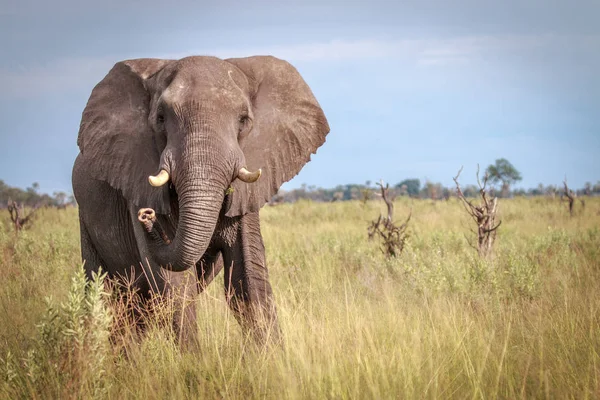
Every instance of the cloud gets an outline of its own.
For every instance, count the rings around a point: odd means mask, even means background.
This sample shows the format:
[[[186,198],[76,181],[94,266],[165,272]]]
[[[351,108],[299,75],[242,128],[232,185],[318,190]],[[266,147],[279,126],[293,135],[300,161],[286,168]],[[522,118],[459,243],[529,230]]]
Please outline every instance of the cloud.
[[[78,58],[60,59],[52,62],[30,66],[20,66],[16,68],[0,70],[0,85],[7,94],[19,97],[28,97],[50,93],[67,93],[73,90],[90,89],[106,74],[118,58],[114,57],[104,57],[102,58]]]
[[[466,55],[477,50],[473,38],[458,38],[453,40],[395,39],[332,40],[328,42],[285,46],[270,46],[221,49],[211,49],[200,52],[189,51],[191,52],[173,54],[171,58],[179,58],[183,56],[194,54],[203,54],[212,55],[223,58],[234,57],[241,57],[260,54],[270,54],[294,62],[310,63],[315,62],[335,62],[352,60],[356,61],[378,59],[400,59],[417,62],[422,58],[454,58],[458,55]]]
[[[600,49],[600,35],[561,35],[504,35],[502,36],[472,36],[443,39],[387,39],[333,40],[328,42],[285,46],[267,46],[257,47],[204,49],[200,48],[178,53],[134,54],[105,56],[96,58],[61,59],[41,65],[25,66],[18,68],[0,70],[0,85],[6,94],[26,97],[51,92],[65,92],[73,90],[91,89],[108,71],[115,62],[122,59],[141,57],[151,57],[176,59],[191,55],[211,55],[223,58],[270,54],[294,63],[312,64],[351,61],[393,60],[411,65],[423,67],[436,67],[452,65],[465,65],[491,56],[496,57],[518,54],[526,56],[538,49],[549,49],[554,51],[558,48],[591,56]]]
[[[33,16],[48,15],[48,13],[56,13],[59,9],[61,15],[67,14],[72,16],[81,15],[87,13],[97,13],[103,11],[118,11],[123,8],[123,2],[132,7],[141,7],[149,4],[142,4],[142,0],[128,0],[124,1],[118,0],[104,0],[101,2],[91,2],[76,0],[55,0],[51,1],[27,0],[9,0],[0,6],[0,16],[9,16],[11,17],[24,16],[28,17]],[[158,5],[159,1],[153,1],[154,5]]]
[[[350,60],[395,59],[410,62],[426,64],[463,63],[471,59],[475,59],[487,54],[498,53],[523,53],[537,48],[554,47],[577,49],[581,51],[598,51],[600,47],[600,35],[514,35],[484,36],[467,36],[444,39],[375,39],[353,40],[335,40],[327,42],[286,46],[273,46],[250,48],[209,50],[203,53],[225,58],[245,56],[256,54],[271,54],[295,62],[333,62]]]

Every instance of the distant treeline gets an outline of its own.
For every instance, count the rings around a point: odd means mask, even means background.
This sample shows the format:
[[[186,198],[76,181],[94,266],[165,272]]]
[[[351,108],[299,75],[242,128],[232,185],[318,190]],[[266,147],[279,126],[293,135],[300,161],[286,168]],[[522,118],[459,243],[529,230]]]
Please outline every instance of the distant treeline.
[[[331,201],[362,200],[375,198],[375,193],[379,193],[379,187],[368,181],[364,184],[355,184],[339,185],[335,188],[327,189],[304,185],[300,188],[288,191],[281,191],[272,199],[272,203],[285,202],[293,202],[299,199],[308,199],[326,202]],[[406,179],[389,188],[390,193],[396,196],[406,196],[414,198],[441,200],[455,195],[456,191],[455,187],[446,187],[441,184],[428,181],[423,184],[419,179]],[[500,188],[496,190],[492,189],[493,194],[499,197],[530,196],[560,196],[564,193],[562,185],[551,185],[545,186],[541,184],[537,188],[523,189],[515,189],[503,194]],[[588,182],[584,187],[575,191],[577,195],[600,195],[600,181],[593,185]],[[465,197],[477,197],[480,189],[475,185],[467,185],[462,188]]]
[[[339,185],[334,188],[325,189],[310,185],[303,184],[301,188],[288,191],[281,191],[272,199],[271,203],[288,202],[294,202],[300,199],[309,199],[323,202],[374,199],[380,188],[368,180],[365,184],[355,184]],[[0,208],[5,208],[9,200],[31,207],[46,206],[58,207],[76,204],[74,196],[61,191],[51,194],[39,193],[39,183],[34,183],[25,190],[7,185],[0,179]],[[419,179],[407,179],[398,183],[389,189],[391,195],[398,196],[408,196],[414,198],[441,200],[455,195],[455,187],[445,187],[440,183],[434,183],[427,180],[423,185]],[[522,196],[560,196],[564,193],[562,186],[554,185],[545,186],[541,184],[535,188],[510,190],[507,197]],[[575,191],[578,196],[585,195],[600,195],[600,181],[593,185],[588,182],[584,187]],[[476,185],[467,185],[462,188],[465,197],[476,197],[480,191]],[[499,188],[494,194],[503,198],[503,193]]]
[[[0,208],[5,208],[10,200],[29,207],[39,207],[44,206],[59,207],[63,207],[67,205],[75,205],[75,201],[74,196],[61,191],[55,192],[51,195],[43,193],[39,193],[39,184],[34,182],[32,185],[24,190],[20,188],[8,186],[4,181],[0,180]]]

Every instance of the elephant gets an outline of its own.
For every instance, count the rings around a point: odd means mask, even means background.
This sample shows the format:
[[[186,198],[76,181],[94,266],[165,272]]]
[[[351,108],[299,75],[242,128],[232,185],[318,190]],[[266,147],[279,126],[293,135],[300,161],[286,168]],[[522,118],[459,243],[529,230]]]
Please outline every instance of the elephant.
[[[109,276],[129,282],[144,301],[157,293],[180,294],[172,322],[179,341],[197,337],[195,299],[222,269],[228,305],[244,330],[263,340],[267,335],[280,336],[260,228],[259,210],[278,190],[281,185],[295,176],[324,142],[330,130],[325,114],[309,87],[295,68],[286,61],[270,56],[224,59],[208,56],[190,56],[178,60],[143,58],[117,62],[104,78],[94,87],[82,115],[77,141],[79,153],[74,163],[72,178],[73,191],[79,206],[81,253],[88,280],[101,267]]]

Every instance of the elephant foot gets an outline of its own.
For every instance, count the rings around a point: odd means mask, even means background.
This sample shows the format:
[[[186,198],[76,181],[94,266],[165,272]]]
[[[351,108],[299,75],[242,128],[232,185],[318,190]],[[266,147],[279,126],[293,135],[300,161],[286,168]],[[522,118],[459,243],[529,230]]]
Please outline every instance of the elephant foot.
[[[171,241],[162,228],[156,217],[154,210],[150,208],[143,208],[138,211],[138,220],[142,224],[144,228],[154,239],[158,240],[162,240],[165,244],[169,245]]]

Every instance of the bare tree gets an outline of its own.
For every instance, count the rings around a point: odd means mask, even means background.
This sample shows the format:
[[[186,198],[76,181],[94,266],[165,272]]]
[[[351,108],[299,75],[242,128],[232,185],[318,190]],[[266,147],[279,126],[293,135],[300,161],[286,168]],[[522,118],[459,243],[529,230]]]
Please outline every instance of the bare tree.
[[[394,224],[393,219],[394,206],[393,203],[394,197],[390,195],[389,188],[389,184],[384,184],[382,179],[377,185],[380,186],[381,193],[380,195],[386,204],[387,208],[387,217],[384,217],[380,214],[377,220],[372,221],[368,229],[368,236],[370,240],[377,234],[380,238],[382,242],[382,251],[387,257],[400,255],[404,249],[407,240],[409,236],[407,229],[412,213],[409,214],[405,222],[398,226]]]
[[[15,201],[9,200],[7,206],[10,216],[12,222],[16,233],[22,230],[24,226],[28,224],[30,225],[33,218],[35,212],[39,206],[34,207],[26,216],[24,206],[22,203],[19,207]]]
[[[462,171],[463,167],[461,167],[457,174],[453,179],[456,185],[458,198],[460,199],[466,210],[476,223],[478,227],[477,233],[478,239],[478,243],[477,248],[470,243],[472,247],[476,248],[480,256],[487,257],[491,252],[496,238],[497,228],[501,225],[501,221],[495,224],[498,205],[497,197],[492,196],[491,199],[487,191],[486,186],[488,182],[488,173],[486,172],[483,179],[483,185],[480,180],[479,175],[479,166],[478,164],[476,177],[479,188],[479,192],[481,199],[481,204],[476,205],[465,197],[458,182],[458,179]]]
[[[569,204],[569,209],[570,215],[572,218],[574,211],[574,204],[576,196],[575,192],[568,188],[566,176],[563,182],[564,188],[564,195],[567,199]]]

